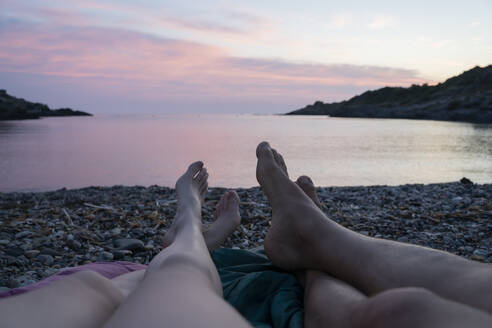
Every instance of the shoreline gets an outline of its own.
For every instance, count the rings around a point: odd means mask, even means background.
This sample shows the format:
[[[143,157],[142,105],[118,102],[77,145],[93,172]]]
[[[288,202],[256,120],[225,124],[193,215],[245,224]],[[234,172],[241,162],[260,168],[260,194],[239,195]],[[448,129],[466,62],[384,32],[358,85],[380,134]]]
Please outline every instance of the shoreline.
[[[173,188],[155,186],[145,187],[114,186],[110,187],[91,187],[79,189],[62,189],[44,192],[0,192],[0,290],[22,286],[38,281],[65,267],[98,261],[124,260],[139,263],[148,263],[162,248],[162,237],[170,225],[176,210],[175,192]],[[492,184],[473,184],[464,180],[461,182],[388,186],[317,187],[318,195],[328,217],[348,228],[369,236],[395,240],[440,249],[481,262],[492,263]],[[235,189],[241,198],[240,209],[242,224],[226,241],[223,246],[244,249],[250,249],[262,245],[270,223],[271,209],[259,187]],[[203,219],[206,224],[212,221],[215,205],[226,188],[210,188],[203,207]],[[136,245],[116,249],[114,242],[119,239],[137,239]]]

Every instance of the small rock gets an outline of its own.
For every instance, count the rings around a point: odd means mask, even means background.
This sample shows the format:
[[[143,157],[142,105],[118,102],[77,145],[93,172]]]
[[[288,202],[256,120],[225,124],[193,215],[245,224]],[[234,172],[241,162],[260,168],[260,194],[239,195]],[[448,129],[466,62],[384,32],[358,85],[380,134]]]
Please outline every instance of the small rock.
[[[480,261],[485,261],[485,258],[481,256],[479,256],[474,254],[474,255],[471,256],[472,261],[473,260]]]
[[[132,255],[132,251],[128,250],[116,250],[112,252],[114,259],[118,260],[124,258],[125,256]]]
[[[17,239],[21,239],[32,235],[32,232],[30,231],[24,231],[20,232],[16,234],[15,233],[15,238]]]
[[[105,251],[100,254],[100,258],[105,261],[109,261],[113,260],[114,256],[112,253]]]
[[[70,248],[74,250],[79,250],[81,247],[82,246],[80,242],[74,239],[69,239],[66,241],[66,245]]]
[[[11,290],[12,289],[4,286],[0,286],[0,293],[2,292],[6,292]]]
[[[404,243],[408,243],[409,242],[409,238],[405,236],[402,236],[398,238],[397,241]]]
[[[27,251],[26,251],[24,255],[29,258],[33,258],[39,255],[40,253],[40,251],[38,250],[29,250]]]
[[[47,277],[52,275],[57,272],[57,270],[53,268],[48,268],[44,270],[44,275]]]
[[[7,287],[12,289],[15,288],[19,287],[20,283],[15,279],[10,279],[7,284]]]
[[[141,240],[137,239],[116,239],[118,240],[114,240],[114,246],[119,250],[133,250],[131,251],[145,249],[144,244]]]
[[[154,248],[154,244],[152,240],[151,240],[145,245],[145,249],[148,250],[153,250]]]
[[[113,237],[117,236],[121,234],[121,229],[118,227],[115,228],[111,230],[111,234]]]
[[[7,245],[11,242],[9,240],[3,239],[1,240],[0,241],[0,245]]]
[[[58,256],[62,255],[60,253],[55,250],[51,248],[43,248],[40,253],[44,255]]]
[[[19,256],[24,255],[25,251],[20,247],[11,247],[6,250],[6,254],[12,256],[16,257]]]
[[[462,184],[467,185],[471,185],[474,183],[471,180],[465,177],[463,177],[460,181]]]
[[[36,281],[31,279],[27,279],[29,280],[24,280],[21,284],[20,282],[20,287],[22,287],[36,283]]]
[[[480,257],[485,258],[488,256],[488,251],[483,249],[477,249],[473,251],[473,255]]]
[[[54,260],[53,256],[45,254],[41,254],[43,255],[39,255],[37,258],[40,262],[46,265],[50,265],[53,264]]]

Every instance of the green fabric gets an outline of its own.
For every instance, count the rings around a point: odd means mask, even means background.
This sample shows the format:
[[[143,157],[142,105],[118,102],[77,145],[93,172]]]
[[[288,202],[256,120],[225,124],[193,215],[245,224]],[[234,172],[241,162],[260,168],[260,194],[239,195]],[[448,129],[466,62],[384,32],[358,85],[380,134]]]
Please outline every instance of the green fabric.
[[[244,316],[254,327],[303,328],[303,290],[294,275],[281,270],[273,265],[264,254],[262,248],[251,251],[221,248],[216,250],[211,253],[213,261],[217,267],[223,286],[224,298]]]

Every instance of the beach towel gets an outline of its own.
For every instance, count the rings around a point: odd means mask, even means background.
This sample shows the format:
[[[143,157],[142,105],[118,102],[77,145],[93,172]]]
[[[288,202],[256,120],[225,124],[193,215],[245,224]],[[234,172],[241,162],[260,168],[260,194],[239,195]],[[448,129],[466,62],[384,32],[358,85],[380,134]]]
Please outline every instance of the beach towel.
[[[236,249],[221,248],[210,253],[217,268],[222,282],[224,298],[246,318],[254,327],[263,328],[303,328],[303,290],[294,275],[275,267],[266,257],[262,248],[248,251]],[[37,283],[3,292],[0,292],[0,297],[6,297],[27,292],[34,289],[39,288],[76,272],[88,270],[94,271],[110,279],[125,273],[145,269],[145,265],[120,261],[116,262],[98,262],[75,267],[62,269],[53,275]]]

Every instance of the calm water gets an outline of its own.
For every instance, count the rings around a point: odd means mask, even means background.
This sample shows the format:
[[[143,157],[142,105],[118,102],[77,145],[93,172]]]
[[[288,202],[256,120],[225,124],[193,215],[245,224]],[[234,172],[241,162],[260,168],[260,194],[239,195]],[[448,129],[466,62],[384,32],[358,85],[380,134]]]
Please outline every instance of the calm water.
[[[161,116],[106,116],[87,118],[53,118],[37,120],[0,122],[0,191],[50,190],[63,187],[71,188],[95,185],[157,185],[171,186],[190,162],[200,159],[204,161],[210,172],[210,186],[247,187],[255,185],[255,148],[258,142],[266,139],[284,155],[292,177],[309,174],[318,185],[331,186],[449,182],[456,181],[465,176],[478,183],[492,183],[492,126],[426,121],[359,119],[237,115],[165,115]]]

